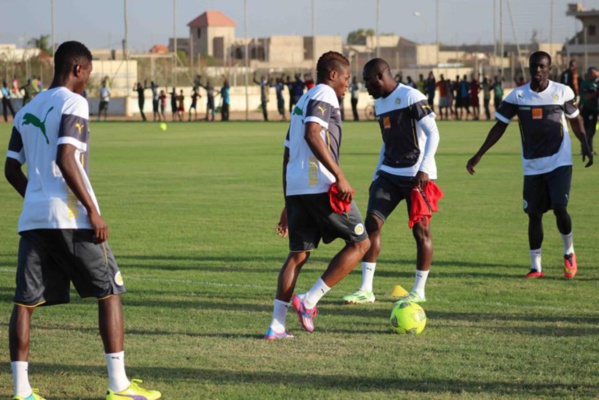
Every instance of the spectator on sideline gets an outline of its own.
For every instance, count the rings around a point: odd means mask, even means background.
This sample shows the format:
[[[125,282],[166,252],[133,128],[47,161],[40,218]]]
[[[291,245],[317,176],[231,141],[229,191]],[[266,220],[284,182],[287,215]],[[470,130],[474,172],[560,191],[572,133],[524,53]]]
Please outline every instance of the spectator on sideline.
[[[178,116],[178,111],[177,96],[176,89],[174,86],[169,94],[170,96],[170,102],[172,114],[172,120],[175,121],[175,120]]]
[[[220,94],[222,103],[221,108],[221,121],[229,121],[230,98],[230,87],[228,79],[225,79],[222,86],[220,90]]]
[[[215,92],[214,87],[210,79],[207,78],[206,85],[201,85],[201,76],[198,75],[198,85],[206,90],[207,99],[206,108],[206,121],[214,121],[216,112],[215,105]]]
[[[569,63],[569,68],[562,73],[560,77],[560,83],[564,84],[570,87],[573,91],[576,97],[577,103],[580,97],[580,87],[582,82],[582,78],[579,74],[577,70],[577,61],[573,58]]]
[[[280,117],[281,115],[281,120],[286,120],[285,109],[285,103],[283,95],[283,90],[284,92],[285,85],[283,82],[282,77],[278,77],[280,78],[276,78],[274,87],[275,87],[276,96],[277,100],[277,107]]]
[[[587,72],[586,79],[582,81],[580,88],[581,92],[581,112],[585,130],[590,151],[594,154],[593,139],[596,132],[597,118],[597,114],[599,111],[599,90],[598,86],[599,74],[599,70],[594,67],[589,67]]]
[[[479,120],[480,114],[479,94],[480,88],[479,81],[476,79],[475,74],[471,74],[470,91],[470,105],[472,108],[473,120]]]
[[[160,112],[162,121],[166,121],[165,115],[166,103],[167,96],[164,90],[161,90],[159,95],[160,105]]]
[[[192,109],[194,110],[194,121],[197,120],[197,106],[198,100],[201,96],[198,91],[197,89],[192,89],[191,102],[191,103],[188,114],[188,121],[191,121]]]
[[[158,88],[159,86],[153,81],[151,81],[149,88],[151,89],[152,95],[153,116],[153,120],[154,122],[159,121],[161,121],[161,117],[159,109],[159,95]]]
[[[264,121],[268,121],[268,111],[267,107],[269,99],[269,91],[270,85],[269,78],[263,75],[261,77],[259,82],[257,79],[254,71],[253,78],[253,82],[260,86],[260,94],[261,108],[263,116]]]
[[[183,120],[183,117],[185,113],[185,104],[184,106],[185,101],[185,97],[182,89],[181,88],[180,93],[177,97],[177,110],[178,120],[181,121]]]
[[[434,112],[434,100],[436,89],[436,81],[432,71],[430,71],[428,77],[425,88],[427,97],[428,103],[432,111]],[[401,80],[397,81],[398,80],[395,81],[401,83]]]
[[[102,113],[104,113],[104,121],[108,120],[107,119],[107,114],[111,92],[107,85],[107,79],[103,79],[99,91],[100,97],[99,110],[97,119],[100,120]]]
[[[5,122],[8,122],[8,111],[9,109],[11,113],[14,121],[15,113],[11,99],[11,94],[6,81],[3,81],[3,85],[1,90],[2,96],[2,100],[3,114]]]
[[[439,90],[439,105],[438,103],[440,118],[442,121],[444,117],[443,111],[445,110],[445,119],[448,120],[449,111],[450,107],[448,92],[448,84],[445,79],[443,74],[440,74],[440,80],[435,84]]]
[[[142,121],[146,122],[146,117],[144,113],[145,95],[144,93],[145,89],[145,85],[143,85],[139,82],[138,81],[134,87],[133,86],[133,91],[136,91],[138,95],[138,105],[142,119]]]
[[[350,90],[351,104],[354,121],[359,121],[359,116],[357,108],[358,101],[359,95],[359,91],[360,87],[356,76],[355,75],[352,79],[352,83],[350,85]]]

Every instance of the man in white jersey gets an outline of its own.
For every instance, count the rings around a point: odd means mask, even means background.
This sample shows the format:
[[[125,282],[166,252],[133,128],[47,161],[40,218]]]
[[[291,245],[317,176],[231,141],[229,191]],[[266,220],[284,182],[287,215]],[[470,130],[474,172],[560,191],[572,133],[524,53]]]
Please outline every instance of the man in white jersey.
[[[5,165],[5,175],[8,181],[24,199],[18,230],[21,237],[19,247],[14,305],[9,328],[9,344],[14,387],[14,400],[35,400],[44,399],[30,386],[28,375],[30,324],[33,311],[39,306],[68,303],[71,281],[81,297],[95,297],[98,301],[100,332],[104,346],[109,378],[106,400],[129,398],[152,400],[160,398],[160,392],[140,388],[136,379],[129,381],[125,373],[123,343],[124,335],[121,296],[125,291],[122,277],[107,242],[108,228],[100,213],[97,201],[87,174],[89,159],[89,113],[87,101],[81,96],[92,70],[92,55],[84,45],[71,40],[60,45],[55,54],[55,68],[53,81],[49,89],[39,94],[16,114]],[[24,163],[27,167],[27,176],[21,171]]]
[[[529,216],[528,232],[531,260],[531,268],[524,278],[544,278],[541,262],[541,247],[543,239],[542,217],[549,209],[553,209],[564,246],[564,277],[569,280],[577,274],[577,263],[573,245],[572,224],[570,216],[567,211],[572,173],[572,158],[570,137],[565,117],[569,119],[572,130],[582,144],[582,161],[588,157],[587,168],[593,164],[593,156],[588,145],[582,121],[575,103],[575,95],[570,87],[547,79],[551,69],[551,56],[544,52],[534,52],[529,59],[530,83],[513,90],[503,101],[495,115],[497,120],[480,149],[467,163],[466,168],[470,174],[474,174],[474,168],[480,161],[483,155],[501,138],[512,118],[517,115],[522,141],[522,162],[524,174],[523,196],[524,202],[524,210]]]
[[[342,133],[338,98],[345,93],[349,85],[350,69],[349,61],[339,53],[331,51],[322,55],[317,64],[317,85],[301,96],[292,113],[291,120],[285,143],[283,170],[283,189],[285,204],[278,226],[278,233],[284,237],[289,235],[290,252],[279,274],[272,321],[265,335],[266,340],[294,338],[286,329],[286,314],[291,301],[298,315],[299,322],[304,329],[310,332],[314,330],[313,318],[317,315],[317,303],[328,291],[351,271],[367,251],[369,244],[360,213],[353,199],[353,190],[339,165],[339,155]],[[321,240],[327,244],[337,238],[345,240],[345,247],[332,259],[323,275],[307,293],[292,297],[299,272]],[[350,210],[337,213],[333,211],[328,192],[333,184],[337,184],[338,192],[336,199],[351,204]]]
[[[346,304],[372,303],[376,300],[373,291],[373,280],[378,256],[381,250],[381,236],[384,223],[399,203],[405,199],[409,211],[412,205],[411,192],[417,186],[421,191],[432,180],[437,179],[437,169],[434,157],[439,143],[439,133],[436,125],[434,112],[430,107],[425,96],[418,90],[396,82],[391,74],[388,63],[384,59],[376,58],[371,60],[364,66],[363,77],[368,93],[376,99],[375,108],[381,131],[383,141],[379,159],[370,189],[366,224],[371,246],[362,261],[362,284],[358,292],[342,297]],[[412,230],[417,249],[415,280],[412,290],[397,302],[426,302],[425,286],[432,260],[433,247],[429,223],[421,221],[414,224]]]

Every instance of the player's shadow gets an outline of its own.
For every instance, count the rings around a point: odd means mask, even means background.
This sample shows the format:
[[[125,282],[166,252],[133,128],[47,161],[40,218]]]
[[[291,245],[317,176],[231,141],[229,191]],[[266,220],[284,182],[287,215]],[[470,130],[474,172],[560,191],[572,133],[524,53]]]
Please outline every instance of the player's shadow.
[[[378,376],[347,374],[296,373],[291,371],[237,371],[203,368],[192,365],[197,360],[189,360],[190,365],[173,368],[156,366],[128,366],[128,373],[132,376],[141,376],[152,387],[162,391],[164,398],[173,398],[168,392],[168,386],[184,385],[195,389],[198,396],[202,399],[202,391],[206,386],[225,387],[229,388],[233,385],[271,385],[271,394],[278,398],[285,398],[285,392],[288,387],[294,387],[300,389],[308,387],[314,390],[339,390],[346,393],[366,394],[375,390],[411,392],[450,394],[458,397],[465,392],[489,395],[508,396],[534,394],[535,398],[553,397],[555,393],[574,392],[579,396],[594,396],[599,389],[598,385],[585,385],[576,382],[564,383],[555,382],[529,383],[516,380],[486,382],[479,379],[455,378],[439,378],[415,376]],[[51,376],[65,374],[75,376],[104,376],[106,367],[96,366],[36,363],[35,368],[36,373]],[[219,396],[212,388],[206,397]],[[161,387],[160,382],[168,382],[166,387]],[[91,400],[96,397],[87,397]]]
[[[147,255],[140,256],[134,255],[116,255],[117,261],[122,269],[157,269],[171,271],[203,271],[216,272],[271,273],[277,273],[285,260],[285,255],[278,257],[253,256],[196,256],[198,257]],[[312,266],[315,264],[323,264],[327,265],[330,260],[323,257],[311,257],[308,263]],[[247,266],[248,264],[262,264],[268,267]],[[304,268],[309,269],[308,265]]]

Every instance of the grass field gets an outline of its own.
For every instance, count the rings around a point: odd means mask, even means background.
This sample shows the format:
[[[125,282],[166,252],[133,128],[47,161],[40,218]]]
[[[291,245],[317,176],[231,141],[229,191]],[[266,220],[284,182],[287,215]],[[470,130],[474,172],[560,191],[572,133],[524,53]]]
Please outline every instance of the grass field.
[[[599,164],[585,170],[577,156],[570,202],[579,267],[578,277],[566,282],[561,273],[563,249],[552,213],[545,216],[544,268],[548,278],[535,281],[521,280],[529,266],[526,216],[522,211],[519,136],[514,125],[482,161],[475,176],[467,175],[465,163],[481,144],[491,124],[486,122],[440,122],[442,139],[437,155],[440,184],[446,195],[432,221],[436,254],[427,287],[427,329],[419,336],[401,336],[390,333],[388,318],[394,302],[389,293],[396,283],[411,289],[416,254],[403,204],[387,223],[375,283],[376,304],[365,306],[342,306],[339,297],[359,287],[359,267],[322,300],[314,334],[302,332],[294,314],[288,315],[288,328],[297,336],[296,340],[271,342],[261,340],[270,321],[277,274],[287,252],[287,241],[274,235],[282,205],[281,176],[283,141],[287,126],[281,123],[170,123],[165,133],[152,123],[92,123],[91,178],[111,234],[110,242],[129,290],[124,299],[128,374],[145,379],[147,386],[161,390],[165,399],[599,399],[599,332],[597,247],[599,218]],[[42,308],[34,314],[30,367],[31,382],[49,399],[103,399],[106,375],[94,300],[81,300],[73,293],[72,305]],[[0,396],[9,399],[12,389],[7,347],[7,331],[13,293],[18,237],[15,231],[22,201],[6,182],[0,185],[0,335],[1,339]],[[355,190],[359,207],[365,212],[368,188],[380,146],[380,135],[374,123],[345,123],[341,163]],[[299,278],[297,292],[306,291],[343,244],[337,241],[316,251]],[[0,125],[2,139],[8,143],[9,125]]]

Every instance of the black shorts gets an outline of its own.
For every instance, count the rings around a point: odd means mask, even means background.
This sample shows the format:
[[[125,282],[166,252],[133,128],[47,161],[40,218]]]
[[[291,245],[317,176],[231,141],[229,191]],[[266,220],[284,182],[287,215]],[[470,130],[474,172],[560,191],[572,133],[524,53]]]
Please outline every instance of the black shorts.
[[[159,100],[157,99],[152,101],[153,107],[153,112],[157,112],[156,113],[159,111]]]
[[[572,170],[572,166],[561,166],[550,172],[537,175],[524,175],[523,196],[524,211],[528,214],[533,214],[544,213],[553,208],[553,205],[562,205],[567,206],[571,184]]]
[[[289,235],[289,243],[290,251],[308,251],[317,248],[321,238],[326,245],[338,237],[348,242],[352,243],[364,241],[368,236],[365,230],[362,218],[358,208],[353,200],[351,204],[351,209],[348,213],[338,214],[332,211],[329,201],[329,197],[327,193],[288,196],[286,200]]]
[[[107,242],[97,245],[92,242],[94,231],[87,229],[40,229],[21,232],[16,280],[15,303],[26,306],[48,305],[68,303],[70,299],[70,282],[72,281],[80,297],[93,297],[101,299],[111,295],[124,293],[125,289],[120,272]]]
[[[107,110],[108,108],[108,106],[109,102],[107,101],[100,101],[99,108],[100,111]]]
[[[405,199],[407,204],[407,208],[408,216],[411,205],[411,191],[414,187],[416,183],[415,178],[392,175],[379,170],[378,176],[372,183],[370,190],[367,214],[373,214],[385,222],[386,220],[400,202]]]

